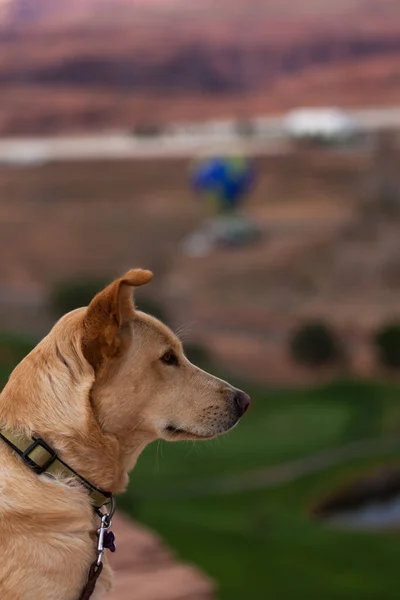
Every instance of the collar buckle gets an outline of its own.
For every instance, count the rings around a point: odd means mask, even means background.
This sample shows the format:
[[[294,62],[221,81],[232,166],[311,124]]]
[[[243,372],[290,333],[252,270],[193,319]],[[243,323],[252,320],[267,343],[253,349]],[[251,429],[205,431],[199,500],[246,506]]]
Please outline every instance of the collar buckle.
[[[36,438],[21,455],[22,459],[28,464],[28,466],[38,474],[41,474],[45,472],[57,458],[57,454],[42,438]],[[48,456],[46,458],[46,452]]]

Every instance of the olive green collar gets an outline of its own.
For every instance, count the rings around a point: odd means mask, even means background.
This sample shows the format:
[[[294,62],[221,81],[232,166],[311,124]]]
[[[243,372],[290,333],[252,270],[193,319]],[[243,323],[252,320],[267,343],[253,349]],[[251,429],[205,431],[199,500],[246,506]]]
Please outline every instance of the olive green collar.
[[[12,448],[22,459],[29,468],[38,474],[44,473],[54,475],[60,475],[78,480],[87,490],[92,501],[94,509],[98,509],[105,505],[113,504],[112,494],[98,489],[76,472],[58,457],[56,452],[41,438],[32,438],[14,433],[6,428],[0,428],[0,438]]]

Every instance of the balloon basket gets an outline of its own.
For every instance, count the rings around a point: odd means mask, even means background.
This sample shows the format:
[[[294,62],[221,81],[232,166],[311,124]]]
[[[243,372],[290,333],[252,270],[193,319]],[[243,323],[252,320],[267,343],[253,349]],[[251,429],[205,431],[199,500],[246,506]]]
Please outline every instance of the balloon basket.
[[[261,230],[254,222],[247,218],[236,215],[220,215],[206,221],[201,228],[194,232],[185,239],[183,243],[183,252],[189,256],[204,256],[211,253],[215,249],[223,247],[227,248],[241,248],[259,240],[261,236]]]

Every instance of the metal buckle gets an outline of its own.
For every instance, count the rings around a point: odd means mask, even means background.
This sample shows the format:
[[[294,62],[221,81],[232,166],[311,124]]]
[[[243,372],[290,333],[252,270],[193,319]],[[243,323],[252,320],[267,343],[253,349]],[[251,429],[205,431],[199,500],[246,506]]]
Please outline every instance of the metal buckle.
[[[36,438],[33,442],[21,455],[23,459],[36,473],[41,474],[45,472],[48,467],[52,464],[57,457],[56,453],[42,438]],[[42,448],[49,453],[50,457],[44,465],[39,465],[29,456],[36,447]]]
[[[100,518],[102,520],[103,516],[107,516],[110,524],[115,512],[116,506],[115,498],[111,494],[106,504],[102,506],[107,507],[107,512],[102,512],[101,507],[100,508],[96,508],[95,511]]]
[[[96,560],[97,567],[100,567],[105,549],[104,544],[104,538],[105,534],[111,526],[111,520],[110,515],[106,513],[102,516],[100,528],[97,531],[98,536],[97,555],[97,562]]]
[[[99,528],[97,531],[98,538],[97,551],[97,555],[96,566],[99,568],[102,563],[102,559],[105,551],[104,540],[106,534],[110,528],[112,523],[112,519],[114,515],[116,506],[114,497],[111,495],[110,499],[106,506],[109,506],[108,512],[103,513],[100,509],[96,509],[97,513],[101,519],[101,523]]]

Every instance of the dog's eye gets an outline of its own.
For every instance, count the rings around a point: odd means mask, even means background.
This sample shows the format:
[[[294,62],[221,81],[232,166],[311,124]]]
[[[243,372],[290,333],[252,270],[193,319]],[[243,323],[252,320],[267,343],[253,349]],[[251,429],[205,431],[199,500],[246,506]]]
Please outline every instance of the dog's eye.
[[[178,364],[178,359],[176,355],[173,351],[169,350],[161,357],[161,361],[166,365],[171,366],[177,366]]]

